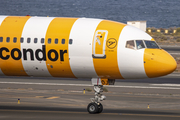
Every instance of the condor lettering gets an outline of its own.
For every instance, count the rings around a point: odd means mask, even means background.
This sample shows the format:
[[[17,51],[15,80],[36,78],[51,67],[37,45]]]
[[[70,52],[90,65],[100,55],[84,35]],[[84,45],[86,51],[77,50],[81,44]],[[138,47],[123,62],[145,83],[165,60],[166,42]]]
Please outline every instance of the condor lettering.
[[[61,50],[57,51],[54,49],[50,49],[47,53],[47,54],[46,56],[46,45],[42,45],[42,49],[38,49],[34,52],[33,50],[29,48],[27,49],[23,49],[22,52],[17,48],[13,48],[10,52],[9,49],[5,47],[1,47],[0,50],[0,58],[4,60],[8,60],[10,57],[11,55],[12,59],[16,60],[20,60],[22,57],[22,53],[23,55],[23,59],[26,60],[28,59],[27,54],[28,52],[30,56],[30,60],[33,61],[34,61],[34,58],[36,58],[39,61],[46,61],[47,59],[47,57],[48,55],[48,59],[52,61],[57,61],[60,56],[60,61],[64,61],[64,54],[67,53],[67,50]],[[6,55],[3,55],[4,52],[6,52]],[[52,54],[52,53],[54,53],[53,57]],[[14,54],[17,53],[16,55]],[[35,55],[35,57],[33,56]]]

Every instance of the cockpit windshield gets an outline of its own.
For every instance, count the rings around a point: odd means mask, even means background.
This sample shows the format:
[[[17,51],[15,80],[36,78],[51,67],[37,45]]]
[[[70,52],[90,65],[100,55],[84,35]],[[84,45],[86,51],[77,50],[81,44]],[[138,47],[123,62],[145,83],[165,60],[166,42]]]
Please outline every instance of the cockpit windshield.
[[[144,40],[145,43],[147,48],[155,48],[159,49],[159,47],[156,43],[155,41],[150,41]]]
[[[154,41],[152,41],[148,40],[150,41],[146,40],[130,40],[126,42],[126,48],[135,49],[151,48],[156,49],[160,49],[156,42]]]
[[[136,44],[138,50],[139,49],[145,48],[144,42],[141,40],[136,40]]]

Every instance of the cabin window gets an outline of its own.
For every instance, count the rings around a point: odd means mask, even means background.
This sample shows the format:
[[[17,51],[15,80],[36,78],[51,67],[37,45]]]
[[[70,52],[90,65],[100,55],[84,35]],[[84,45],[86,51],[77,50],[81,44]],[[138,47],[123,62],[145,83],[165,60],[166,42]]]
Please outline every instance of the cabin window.
[[[22,43],[24,42],[24,38],[22,36],[20,39],[21,44]]]
[[[41,38],[41,43],[44,43],[44,38]]]
[[[30,43],[31,42],[31,38],[27,38],[27,43]]]
[[[61,43],[64,44],[65,44],[65,39],[62,39]]]
[[[17,38],[15,36],[13,39],[14,44],[15,43],[17,42]]]
[[[129,40],[131,41],[127,41],[126,46],[126,48],[135,49],[135,45],[134,40]]]
[[[145,48],[144,42],[141,40],[136,40],[136,44],[138,50],[139,49]]]
[[[6,40],[6,42],[10,42],[10,37],[7,37]]]
[[[48,43],[51,44],[51,38],[48,38]]]
[[[58,39],[56,37],[55,41],[55,44],[58,44]]]
[[[73,40],[71,39],[69,39],[69,44],[72,44],[73,42]]]
[[[149,41],[145,40],[144,42],[145,42],[147,48],[154,48],[157,49],[155,48],[159,49],[159,47],[156,43],[155,41]]]
[[[36,38],[34,38],[34,43],[37,43],[38,39]]]
[[[3,42],[3,37],[0,37],[0,42]]]

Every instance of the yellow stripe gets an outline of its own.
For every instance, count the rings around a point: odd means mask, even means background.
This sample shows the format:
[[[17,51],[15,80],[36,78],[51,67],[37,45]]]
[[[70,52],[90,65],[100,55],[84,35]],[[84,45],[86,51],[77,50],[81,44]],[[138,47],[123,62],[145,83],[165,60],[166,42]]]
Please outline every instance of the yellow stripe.
[[[3,41],[4,42],[0,43],[0,47],[5,47],[9,49],[9,51],[10,51],[14,48],[19,48],[17,49],[21,50],[20,39],[24,26],[26,22],[30,17],[26,17],[10,16],[6,18],[5,19],[2,23],[0,27],[0,37],[3,37]],[[5,75],[27,76],[26,72],[25,72],[22,64],[22,60],[15,60],[10,57],[8,60],[4,60],[0,59],[0,67],[2,71]],[[10,55],[11,57],[10,52],[6,52],[4,50],[3,53],[4,56],[9,55]],[[15,43],[13,43],[13,38],[16,37],[17,37],[17,42]],[[10,37],[10,42],[8,43],[6,42],[6,38],[9,37]],[[15,54],[16,58],[18,55],[18,54],[16,51]]]
[[[96,30],[106,30],[108,31],[108,35],[106,40],[105,51],[106,58],[93,58],[94,66],[96,72],[99,77],[104,78],[117,79],[117,78],[121,79],[123,78],[121,74],[120,73],[118,66],[117,55],[117,48],[119,36],[122,30],[125,25],[125,24],[115,22],[111,21],[103,20],[98,26]],[[103,32],[101,33],[97,33],[100,34],[100,38],[98,35],[99,40],[101,41],[101,46],[98,42],[96,43],[95,52],[97,54],[101,54],[103,41],[104,37],[104,33]],[[93,41],[93,46],[94,44],[95,41]],[[93,36],[96,37],[97,37],[97,36]],[[92,49],[94,49],[93,47]]]
[[[69,37],[71,29],[74,23],[77,19],[78,18],[56,18],[54,19],[53,19],[49,26],[46,34],[46,52],[47,52],[51,49],[53,49],[57,51],[59,56],[57,60],[56,61],[52,61],[48,59],[47,58],[46,64],[48,69],[50,73],[53,77],[64,77],[75,78],[75,77],[71,70],[69,62],[68,47],[69,41]],[[64,56],[64,61],[61,61],[60,58],[60,50],[64,50],[63,51],[67,50],[67,53],[64,53],[63,58]],[[48,40],[47,39],[50,38],[52,39],[52,43],[50,44],[47,43]],[[55,44],[54,42],[57,37],[58,39],[58,44]],[[63,39],[65,39],[65,44],[62,44],[61,41]],[[55,54],[53,53],[51,53],[51,57],[54,58],[55,56]]]
[[[48,99],[55,99],[60,97],[57,96],[52,96],[54,97],[45,98]]]

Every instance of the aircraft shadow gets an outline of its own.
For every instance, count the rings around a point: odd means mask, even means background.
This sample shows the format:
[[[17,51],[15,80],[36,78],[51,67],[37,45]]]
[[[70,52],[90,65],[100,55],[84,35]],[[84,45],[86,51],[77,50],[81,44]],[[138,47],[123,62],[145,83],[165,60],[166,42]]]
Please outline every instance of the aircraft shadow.
[[[0,108],[0,110],[29,110],[33,112],[34,111],[49,111],[53,112],[54,111],[71,112],[80,113],[84,112],[88,114],[87,110],[85,109],[87,108],[73,108],[57,107],[47,107],[31,106],[5,106],[1,105]],[[142,114],[147,115],[180,115],[180,113],[177,113],[170,111],[163,112],[159,110],[160,111],[153,110],[147,109],[149,110],[136,110],[132,109],[134,110],[128,109],[106,109],[106,107],[102,113],[109,113],[126,114],[137,114],[137,115],[139,114],[144,115]]]

